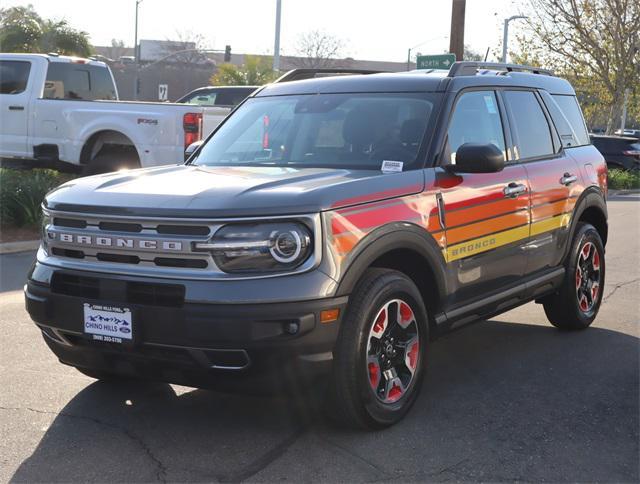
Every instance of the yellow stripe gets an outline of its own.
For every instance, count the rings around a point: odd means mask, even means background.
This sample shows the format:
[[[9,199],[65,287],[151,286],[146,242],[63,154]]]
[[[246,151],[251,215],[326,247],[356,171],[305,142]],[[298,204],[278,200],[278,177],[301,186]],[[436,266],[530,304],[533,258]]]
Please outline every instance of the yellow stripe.
[[[527,238],[531,235],[532,236],[567,226],[570,220],[570,214],[564,214],[533,223],[529,226],[525,226],[519,227],[495,234],[481,237],[465,242],[453,245],[442,251],[446,261],[450,262],[477,254]]]
[[[567,226],[569,223],[571,216],[569,213],[566,213],[547,219],[538,222],[534,222],[531,226],[531,236],[539,235],[539,234]]]

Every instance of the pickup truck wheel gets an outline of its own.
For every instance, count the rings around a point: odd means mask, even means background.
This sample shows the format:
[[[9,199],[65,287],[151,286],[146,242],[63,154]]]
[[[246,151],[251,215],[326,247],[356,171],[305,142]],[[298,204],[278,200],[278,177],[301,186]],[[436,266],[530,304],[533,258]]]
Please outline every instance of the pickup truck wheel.
[[[420,292],[412,281],[401,272],[385,269],[370,269],[364,275],[351,296],[345,318],[342,322],[339,336],[334,353],[333,396],[335,409],[344,423],[367,429],[382,428],[396,423],[405,415],[417,398],[422,382],[425,367],[428,336],[427,314]]]
[[[565,279],[559,291],[555,294],[544,299],[543,304],[546,315],[550,322],[559,329],[568,330],[578,330],[587,328],[594,320],[598,312],[602,300],[605,278],[605,268],[604,247],[599,233],[591,224],[579,223],[577,227],[570,253],[567,259]]]
[[[119,149],[115,149],[103,150],[85,165],[82,171],[84,176],[113,172],[122,169],[131,169],[140,168],[140,162],[135,148],[131,147],[124,147]]]

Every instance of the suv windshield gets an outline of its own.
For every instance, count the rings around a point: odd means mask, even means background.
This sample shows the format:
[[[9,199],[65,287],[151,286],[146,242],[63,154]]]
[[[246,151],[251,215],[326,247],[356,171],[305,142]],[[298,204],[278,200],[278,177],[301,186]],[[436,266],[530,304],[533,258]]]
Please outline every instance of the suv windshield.
[[[250,99],[231,116],[202,148],[194,163],[200,165],[223,165],[337,167],[367,169],[380,169],[384,160],[404,162],[404,170],[413,168],[423,136],[430,124],[437,95],[429,93],[358,93],[354,94],[331,94],[260,97]]]

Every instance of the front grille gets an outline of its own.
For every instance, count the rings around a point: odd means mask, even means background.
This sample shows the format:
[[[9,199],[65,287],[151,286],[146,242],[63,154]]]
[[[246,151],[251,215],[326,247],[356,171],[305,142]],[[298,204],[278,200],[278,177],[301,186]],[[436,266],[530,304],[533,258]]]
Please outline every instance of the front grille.
[[[52,276],[51,289],[53,293],[63,295],[114,302],[145,305],[172,307],[182,307],[184,303],[185,288],[181,285],[175,284],[161,284],[89,277],[57,272]]]
[[[217,226],[188,221],[184,222],[162,219],[129,220],[123,217],[93,216],[86,217],[68,213],[53,213],[49,215],[52,223],[46,227],[48,254],[64,260],[78,260],[85,264],[107,269],[107,263],[113,272],[119,272],[130,266],[133,273],[141,274],[148,273],[150,268],[161,268],[168,274],[195,274],[202,272],[203,276],[217,270],[209,253],[192,251],[195,244],[201,242],[207,242]]]

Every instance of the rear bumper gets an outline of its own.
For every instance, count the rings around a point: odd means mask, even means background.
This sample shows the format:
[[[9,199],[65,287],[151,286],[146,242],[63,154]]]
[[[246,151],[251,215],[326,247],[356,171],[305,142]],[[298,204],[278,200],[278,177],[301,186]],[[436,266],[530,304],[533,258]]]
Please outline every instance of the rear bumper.
[[[252,388],[271,387],[292,377],[307,379],[323,374],[331,368],[333,347],[338,334],[339,320],[328,324],[319,323],[321,310],[338,308],[343,315],[347,301],[346,297],[284,303],[244,304],[216,304],[187,302],[173,294],[180,284],[148,279],[104,278],[97,274],[65,271],[55,272],[47,282],[30,279],[25,287],[26,310],[41,330],[46,342],[62,363],[78,367],[199,387],[232,388],[248,387]],[[117,305],[129,308],[132,314],[134,340],[130,343],[107,343],[94,340],[84,333],[83,304],[90,303]],[[98,281],[98,289],[89,287],[87,280]]]

